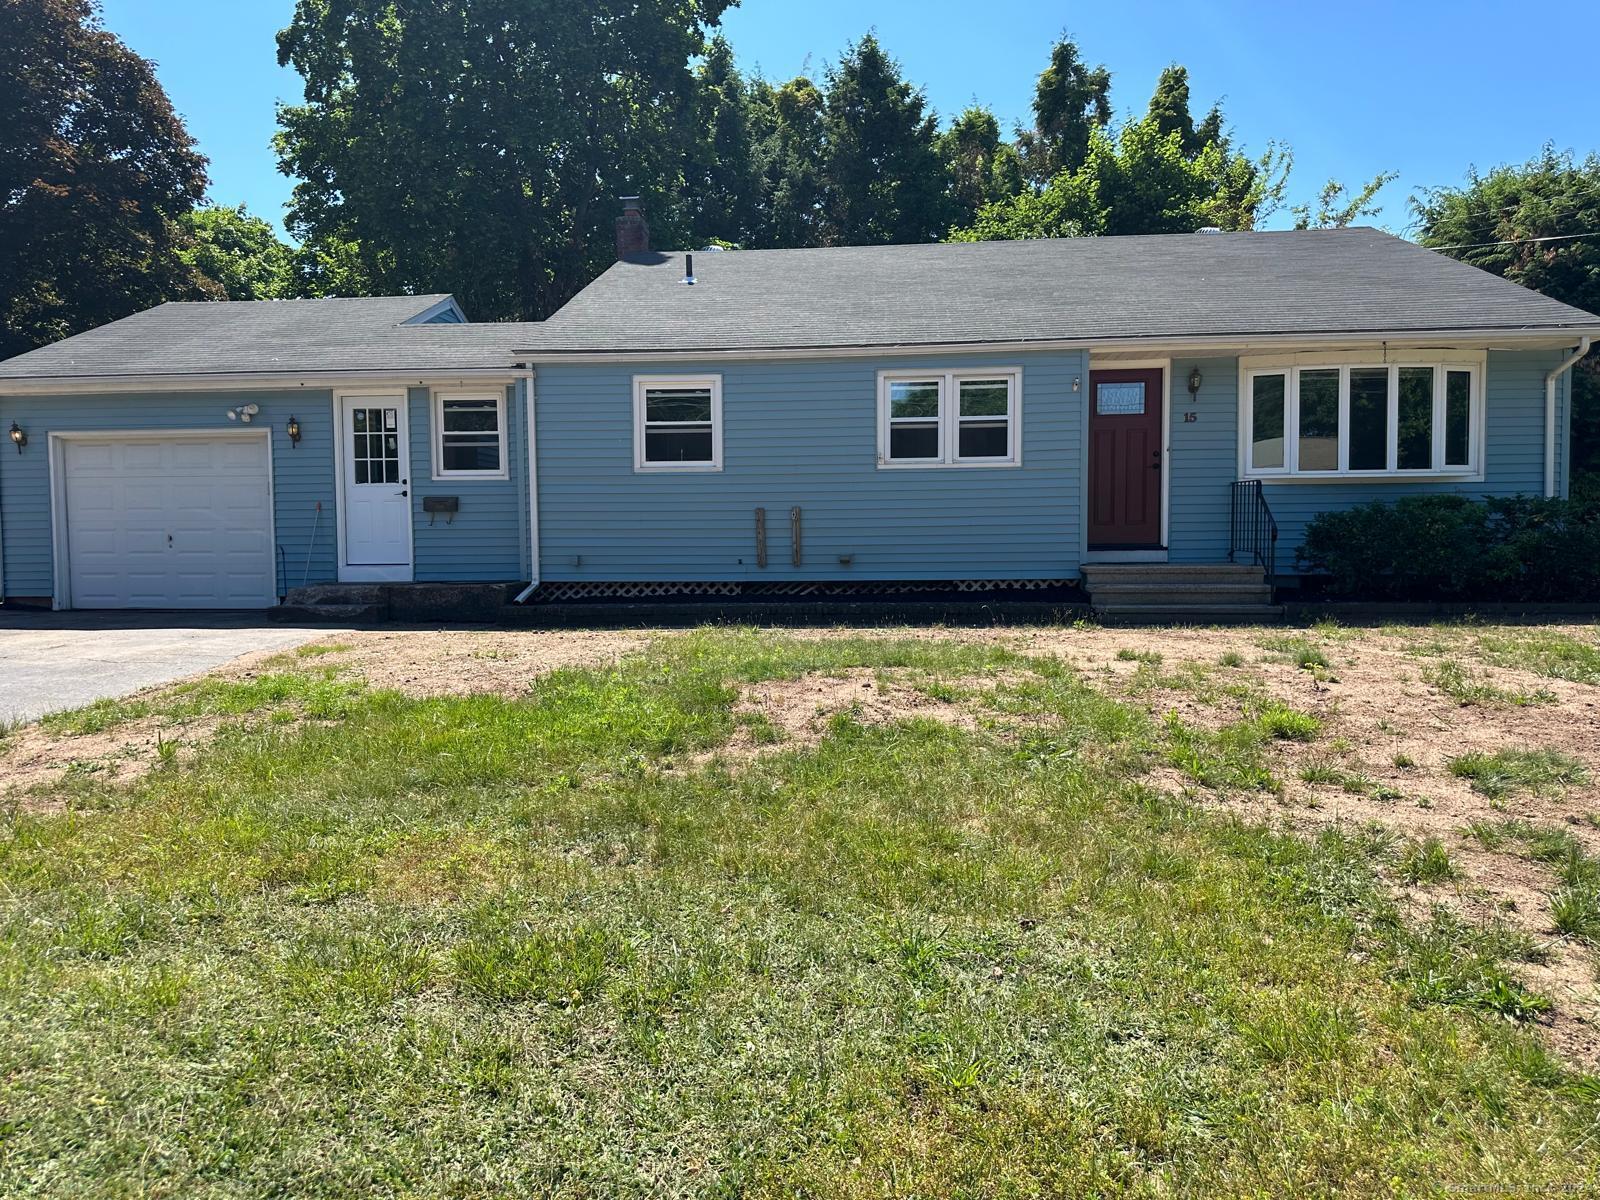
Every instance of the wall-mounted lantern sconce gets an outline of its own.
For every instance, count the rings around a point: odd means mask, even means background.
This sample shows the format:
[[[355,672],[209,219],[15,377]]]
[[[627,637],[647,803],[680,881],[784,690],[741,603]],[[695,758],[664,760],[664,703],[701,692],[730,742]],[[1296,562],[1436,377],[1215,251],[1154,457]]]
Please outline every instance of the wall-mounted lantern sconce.
[[[1196,395],[1202,386],[1203,378],[1198,366],[1192,369],[1187,381],[1188,391],[1192,397]]]
[[[27,436],[24,430],[20,427],[16,421],[13,421],[9,430],[9,435],[10,439],[16,447],[19,454],[27,443]]]
[[[301,428],[300,424],[295,416],[291,415],[286,426],[286,432],[291,442],[292,446],[297,446],[302,434]]]

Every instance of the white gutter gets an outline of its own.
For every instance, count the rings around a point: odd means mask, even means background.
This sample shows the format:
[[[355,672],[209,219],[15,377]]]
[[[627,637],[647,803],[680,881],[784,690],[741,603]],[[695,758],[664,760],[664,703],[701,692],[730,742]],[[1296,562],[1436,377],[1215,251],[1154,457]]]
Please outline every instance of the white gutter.
[[[545,363],[590,363],[745,360],[750,361],[876,357],[958,353],[1014,353],[1026,351],[1089,351],[1099,353],[1140,353],[1159,356],[1248,354],[1252,351],[1387,344],[1393,347],[1551,348],[1569,345],[1573,336],[1600,337],[1600,325],[1584,328],[1485,328],[1389,331],[1378,330],[1305,334],[1262,334],[1184,338],[1089,338],[927,343],[899,343],[855,346],[818,346],[736,349],[696,348],[645,350],[568,351],[521,347],[516,354]]]
[[[1588,353],[1591,345],[1591,336],[1582,337],[1575,351],[1547,374],[1545,399],[1544,494],[1548,499],[1557,495],[1556,461],[1557,437],[1557,410],[1556,387],[1559,376],[1570,369]]]
[[[530,572],[531,583],[513,600],[519,604],[524,603],[540,585],[540,532],[537,481],[536,398],[536,372],[534,363],[530,361],[525,365],[525,404],[527,416],[527,428],[526,447],[529,487],[529,533],[531,545]]]
[[[0,377],[0,395],[141,394],[156,391],[323,391],[351,385],[382,387],[436,387],[454,384],[515,383],[522,377],[516,368],[499,367],[397,374],[392,371],[355,371],[303,373],[116,376],[77,376],[9,378]]]

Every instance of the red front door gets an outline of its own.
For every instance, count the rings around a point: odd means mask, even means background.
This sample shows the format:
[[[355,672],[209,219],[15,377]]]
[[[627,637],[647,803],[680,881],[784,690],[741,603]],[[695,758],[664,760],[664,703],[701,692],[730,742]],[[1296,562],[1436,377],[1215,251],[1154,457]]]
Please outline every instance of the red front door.
[[[1158,369],[1096,370],[1090,376],[1089,418],[1088,543],[1090,550],[1153,549],[1161,546],[1161,502],[1163,459],[1162,423],[1164,372]]]

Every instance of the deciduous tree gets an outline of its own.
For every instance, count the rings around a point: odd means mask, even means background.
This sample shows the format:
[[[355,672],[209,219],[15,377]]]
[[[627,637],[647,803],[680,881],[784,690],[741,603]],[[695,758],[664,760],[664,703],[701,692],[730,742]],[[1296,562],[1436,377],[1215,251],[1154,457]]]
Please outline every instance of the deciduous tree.
[[[280,109],[277,145],[282,170],[298,179],[287,221],[313,261],[336,271],[341,279],[374,291],[452,291],[475,318],[543,318],[611,261],[616,196],[632,192],[644,197],[658,245],[690,240],[682,205],[685,161],[693,143],[695,81],[689,65],[730,0],[441,0],[407,5],[385,0],[298,0],[291,23],[279,36],[279,58],[305,79],[305,103]]]
[[[1284,182],[1282,154],[1273,148],[1255,160],[1212,143],[1191,158],[1184,153],[1178,132],[1163,135],[1153,122],[1141,120],[1125,124],[1115,135],[1099,128],[1091,134],[1087,159],[1077,171],[1062,171],[1041,190],[986,206],[973,224],[952,233],[952,241],[1192,232],[1210,226],[1231,230],[1250,229],[1280,201]]]
[[[100,26],[98,8],[87,0],[0,0],[0,359],[171,299],[201,297],[207,290],[179,252],[185,241],[181,220],[204,196],[206,165],[155,76],[154,67]]]
[[[1600,168],[1600,155],[1592,154],[1580,161],[1548,144],[1527,163],[1497,167],[1486,174],[1471,169],[1464,186],[1426,189],[1412,202],[1417,217],[1419,240],[1425,245],[1590,312],[1600,312]],[[1597,349],[1577,366],[1573,378],[1572,492],[1600,499],[1600,353]]]
[[[282,241],[267,221],[249,214],[243,204],[236,207],[202,207],[181,218],[190,243],[178,253],[197,275],[214,283],[227,300],[259,300],[287,298],[297,294],[294,250]]]

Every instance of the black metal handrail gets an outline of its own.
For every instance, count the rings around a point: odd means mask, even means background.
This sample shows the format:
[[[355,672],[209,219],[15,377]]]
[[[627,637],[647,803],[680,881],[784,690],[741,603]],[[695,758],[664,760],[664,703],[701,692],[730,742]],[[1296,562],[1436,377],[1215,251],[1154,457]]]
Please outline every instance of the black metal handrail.
[[[1275,582],[1276,546],[1279,535],[1278,525],[1266,501],[1261,480],[1241,480],[1231,483],[1231,533],[1229,562],[1237,562],[1242,554],[1263,568],[1269,585]]]

